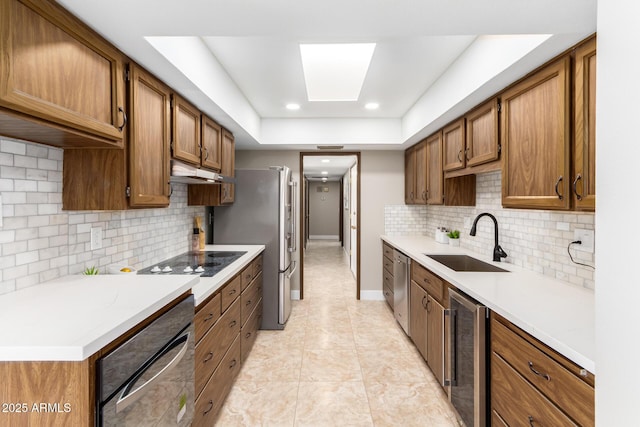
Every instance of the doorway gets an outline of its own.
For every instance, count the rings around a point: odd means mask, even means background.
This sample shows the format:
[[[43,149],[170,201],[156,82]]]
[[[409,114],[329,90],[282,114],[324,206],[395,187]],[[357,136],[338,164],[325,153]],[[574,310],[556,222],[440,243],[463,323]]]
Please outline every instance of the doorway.
[[[302,218],[299,244],[303,251],[300,260],[300,298],[304,299],[304,251],[310,239],[339,241],[349,261],[350,268],[356,282],[356,298],[360,300],[360,152],[300,152],[300,168],[304,182],[300,189],[301,210],[300,214]]]

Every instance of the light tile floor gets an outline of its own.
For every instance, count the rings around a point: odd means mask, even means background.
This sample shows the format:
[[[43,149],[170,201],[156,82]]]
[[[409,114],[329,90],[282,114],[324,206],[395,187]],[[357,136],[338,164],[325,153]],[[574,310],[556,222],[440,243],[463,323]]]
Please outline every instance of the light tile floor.
[[[384,301],[357,301],[355,283],[342,249],[337,242],[312,241],[306,250],[304,270],[305,278],[304,301],[294,301],[291,316],[284,331],[259,331],[256,342],[229,395],[215,426],[457,426],[456,416],[435,378],[410,340],[395,321],[391,311]]]

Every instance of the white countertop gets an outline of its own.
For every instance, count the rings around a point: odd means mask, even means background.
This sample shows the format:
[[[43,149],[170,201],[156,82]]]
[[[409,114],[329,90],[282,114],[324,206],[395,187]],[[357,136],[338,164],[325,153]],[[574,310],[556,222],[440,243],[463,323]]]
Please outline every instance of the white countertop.
[[[524,269],[508,263],[493,263],[489,254],[485,256],[460,248],[438,243],[429,237],[421,236],[382,236],[382,239],[486,306],[580,366],[595,374],[595,296],[593,291]],[[509,273],[475,272],[456,272],[426,256],[425,254],[466,254],[510,271]]]
[[[191,288],[200,278],[196,276],[141,276],[134,274],[88,276],[80,275],[68,276],[0,296],[0,361],[81,361],[87,358]]]
[[[244,251],[248,252],[239,258],[212,277],[202,277],[197,285],[193,287],[192,292],[195,298],[195,305],[197,306],[207,299],[211,295],[214,293],[231,278],[238,273],[266,248],[264,245],[206,245],[205,251]]]

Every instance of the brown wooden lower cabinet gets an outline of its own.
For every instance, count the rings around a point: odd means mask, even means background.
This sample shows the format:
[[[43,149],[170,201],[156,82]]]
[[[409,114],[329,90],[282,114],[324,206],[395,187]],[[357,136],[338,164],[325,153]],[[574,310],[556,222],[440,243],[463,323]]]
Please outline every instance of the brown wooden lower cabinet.
[[[531,416],[534,420],[534,425],[570,425],[593,426],[595,422],[594,403],[594,376],[547,347],[502,317],[492,313],[491,320],[491,408],[500,415],[508,425],[516,425]],[[532,403],[532,407],[525,405],[524,400]],[[532,412],[527,414],[522,411]]]
[[[428,297],[427,292],[414,281],[412,279],[410,290],[410,324],[411,338],[417,348],[425,360],[427,360],[427,307]]]
[[[196,427],[200,426],[205,427],[212,427],[223,404],[231,388],[236,377],[240,371],[241,367],[240,342],[240,337],[238,334],[227,352],[200,395],[196,400],[194,418],[192,425]]]
[[[444,307],[430,295],[428,295],[426,308],[427,316],[427,328],[426,359],[429,366],[438,380],[439,384],[443,385],[444,377]]]
[[[241,330],[241,358],[243,363],[245,362],[253,346],[257,337],[257,332],[260,327],[262,320],[262,298],[249,317],[247,321],[243,326]]]

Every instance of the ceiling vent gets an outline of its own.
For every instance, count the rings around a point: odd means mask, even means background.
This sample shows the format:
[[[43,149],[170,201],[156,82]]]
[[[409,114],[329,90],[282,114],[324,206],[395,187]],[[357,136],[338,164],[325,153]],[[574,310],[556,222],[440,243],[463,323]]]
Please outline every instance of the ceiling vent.
[[[345,146],[337,145],[318,145],[317,148],[319,150],[342,150],[344,147]]]

